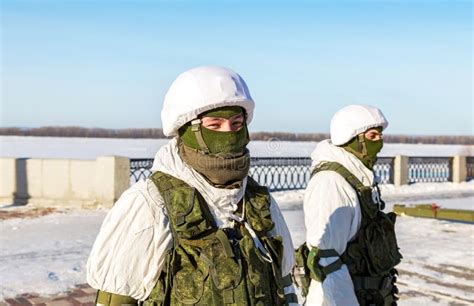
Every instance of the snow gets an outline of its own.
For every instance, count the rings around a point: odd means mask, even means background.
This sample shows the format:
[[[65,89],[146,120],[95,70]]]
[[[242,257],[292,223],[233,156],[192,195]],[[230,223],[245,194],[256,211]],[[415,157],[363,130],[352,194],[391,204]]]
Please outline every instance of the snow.
[[[169,139],[122,139],[100,138],[84,138],[16,136],[0,136],[0,157],[40,158],[94,159],[98,156],[113,155],[123,156],[131,158],[153,158],[159,147],[167,143]],[[474,145],[435,145],[413,144],[388,144],[384,145],[379,156],[393,156],[397,155],[418,156],[452,156],[457,155],[474,156]],[[318,142],[293,142],[275,140],[271,141],[251,141],[248,146],[252,157],[309,157]]]
[[[387,184],[379,185],[383,199],[386,203],[385,211],[391,211],[394,204],[435,203],[442,206],[443,208],[464,209],[474,210],[474,199],[471,198],[474,196],[474,179],[468,182],[456,183],[449,182],[439,183],[420,183],[408,185],[398,186],[391,184]],[[284,210],[301,210],[304,196],[304,190],[294,190],[292,191],[283,191],[273,192],[272,194]]]
[[[20,294],[34,292],[44,295],[58,293],[79,284],[85,283],[85,266],[87,258],[102,221],[106,214],[106,210],[64,210],[37,218],[19,218],[0,221],[0,300]],[[399,243],[404,258],[400,266],[399,287],[403,294],[399,305],[474,305],[474,224],[408,217],[404,216],[397,219],[396,229]],[[119,155],[134,158],[152,158],[160,146],[167,143],[168,139],[119,139],[73,138],[0,136],[0,157],[58,158],[91,159],[104,155]],[[386,211],[390,211],[394,204],[436,203],[442,207],[474,210],[474,181],[461,183],[420,183],[398,187],[388,184],[381,185],[381,193],[387,205]],[[302,207],[304,190],[273,192],[280,206],[290,229],[296,247],[306,239]],[[406,155],[411,156],[433,156],[474,155],[474,146],[441,145],[385,144],[382,156]],[[285,156],[309,157],[317,143],[311,142],[253,141],[248,145],[252,156],[269,157]],[[27,207],[2,207],[2,211],[30,209]]]
[[[0,287],[0,299],[12,297],[18,294],[35,292],[42,294],[51,294],[64,291],[76,284],[85,284],[85,264],[93,242],[98,232],[106,211],[81,210],[79,211],[68,211],[53,214],[38,218],[29,219],[11,219],[1,222],[0,253],[1,262],[0,269],[1,280]]]
[[[42,294],[51,294],[66,290],[77,284],[85,283],[85,265],[88,255],[107,210],[64,210],[43,217],[30,219],[9,219],[1,221],[0,250],[1,265],[0,300],[23,293],[34,292]],[[474,224],[408,217],[404,216],[397,219],[396,229],[399,243],[404,258],[399,267],[401,274],[399,278],[400,289],[404,294],[399,305],[465,305],[474,302],[473,288],[474,284]],[[395,203],[433,202],[443,207],[453,207],[463,209],[473,209],[474,197],[474,182],[457,184],[451,183],[420,184],[398,187],[388,185],[385,191],[388,208]],[[304,191],[273,192],[279,204],[290,229],[296,247],[303,242],[305,233],[302,205]],[[28,207],[5,207],[1,210],[20,210]]]

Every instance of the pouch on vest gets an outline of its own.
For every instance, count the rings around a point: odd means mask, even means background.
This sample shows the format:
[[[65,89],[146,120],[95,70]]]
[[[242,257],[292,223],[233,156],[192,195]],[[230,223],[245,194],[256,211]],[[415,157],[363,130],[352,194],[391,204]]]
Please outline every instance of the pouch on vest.
[[[296,285],[300,290],[303,297],[307,296],[309,291],[310,281],[311,283],[310,271],[306,263],[308,258],[309,250],[305,242],[295,250],[295,265],[293,269],[293,278]]]
[[[401,258],[398,248],[394,248],[397,244],[394,231],[395,215],[393,212],[388,214],[380,214],[380,217],[374,220],[360,233],[364,236],[360,238],[366,241],[365,242],[368,256],[368,261],[367,268],[370,275],[383,275],[389,273],[392,268],[400,262]]]

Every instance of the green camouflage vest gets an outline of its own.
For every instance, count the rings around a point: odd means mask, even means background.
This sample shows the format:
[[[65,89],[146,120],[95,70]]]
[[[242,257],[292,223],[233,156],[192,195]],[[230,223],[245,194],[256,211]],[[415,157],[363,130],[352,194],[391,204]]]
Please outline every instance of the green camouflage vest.
[[[283,246],[281,237],[269,237],[267,233],[274,227],[270,212],[270,198],[267,188],[260,186],[249,176],[245,195],[244,218],[254,231],[271,257],[267,259],[256,246],[248,230],[240,222],[234,229],[221,229],[217,227],[205,201],[198,191],[179,179],[161,172],[156,172],[151,177],[163,198],[170,222],[174,244],[167,257],[166,269],[162,272],[156,286],[143,305],[281,305],[286,303],[283,288],[288,280],[281,277],[281,261],[283,254]]]
[[[334,171],[338,173],[356,190],[360,206],[362,217],[360,227],[354,239],[348,243],[345,251],[337,261],[325,267],[319,266],[319,258],[339,256],[334,249],[324,250],[315,249],[310,252],[307,259],[307,263],[312,278],[322,282],[326,275],[339,269],[342,264],[346,264],[352,278],[356,295],[361,306],[369,305],[386,306],[396,305],[398,291],[395,285],[397,271],[393,268],[400,262],[402,257],[397,244],[394,225],[396,216],[393,212],[387,214],[381,211],[385,203],[379,198],[374,198],[372,187],[364,186],[356,176],[339,163],[329,162],[321,165],[313,171],[312,176],[321,171]]]

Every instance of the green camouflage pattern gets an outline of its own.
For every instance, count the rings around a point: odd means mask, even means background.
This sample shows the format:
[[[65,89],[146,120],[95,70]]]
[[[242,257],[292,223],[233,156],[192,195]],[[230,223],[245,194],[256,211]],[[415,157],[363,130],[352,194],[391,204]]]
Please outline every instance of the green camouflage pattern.
[[[250,176],[247,182],[245,198],[245,219],[252,227],[265,247],[270,252],[273,262],[267,262],[260,253],[244,225],[240,224],[232,230],[232,235],[227,234],[225,230],[217,228],[204,200],[196,190],[182,181],[165,173],[155,172],[150,179],[155,183],[163,197],[169,218],[174,240],[174,246],[167,258],[167,268],[161,274],[158,282],[150,296],[143,304],[148,306],[157,305],[285,305],[281,272],[281,261],[283,254],[283,244],[280,236],[271,237],[267,234],[274,226],[270,212],[270,198],[267,188],[258,185]]]
[[[98,290],[96,300],[96,305],[120,306],[135,305],[137,305],[137,301],[134,299],[130,297],[117,294],[114,294]]]

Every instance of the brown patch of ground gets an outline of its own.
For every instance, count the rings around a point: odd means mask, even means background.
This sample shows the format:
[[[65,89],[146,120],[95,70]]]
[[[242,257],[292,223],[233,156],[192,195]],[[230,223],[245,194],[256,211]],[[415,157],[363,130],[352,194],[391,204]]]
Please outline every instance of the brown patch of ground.
[[[2,302],[0,300],[0,306],[15,306],[24,305],[47,306],[94,306],[95,304],[96,292],[98,291],[85,284],[78,285],[71,290],[67,292],[54,295],[50,296],[40,296],[37,294],[31,293],[19,295],[14,298],[9,298]]]
[[[34,207],[30,208],[24,207],[20,207],[22,208],[16,208],[0,209],[0,220],[3,220],[17,218],[35,218],[44,216],[58,211],[58,209],[57,208],[45,207]]]
[[[415,297],[427,297],[432,298],[433,302],[438,303],[441,299],[449,301],[449,306],[460,306],[473,305],[474,301],[458,297],[453,296],[449,294],[444,293],[437,291],[426,290],[422,291],[411,289],[409,285],[399,281],[398,280],[397,284],[400,290],[400,286],[401,287],[409,288],[408,289],[400,291],[400,299]]]
[[[413,276],[424,280],[430,283],[442,286],[443,287],[457,289],[468,292],[472,292],[474,288],[473,287],[473,286],[464,285],[457,283],[449,283],[443,282],[433,277],[409,271],[397,269],[399,271],[400,275],[404,275]]]
[[[440,264],[436,266],[427,264],[424,264],[408,260],[405,262],[413,264],[420,265],[421,265],[425,268],[430,270],[444,274],[449,275],[456,277],[461,278],[468,280],[474,280],[474,269],[472,269],[466,266],[460,266],[449,264]]]
[[[449,264],[440,264],[440,267],[442,267],[444,272],[445,271],[449,271],[445,273],[447,273],[456,276],[454,273],[457,273],[461,275],[460,277],[464,278],[468,280],[474,280],[474,269],[464,266],[460,266]],[[457,270],[458,271],[453,271],[453,270]]]

